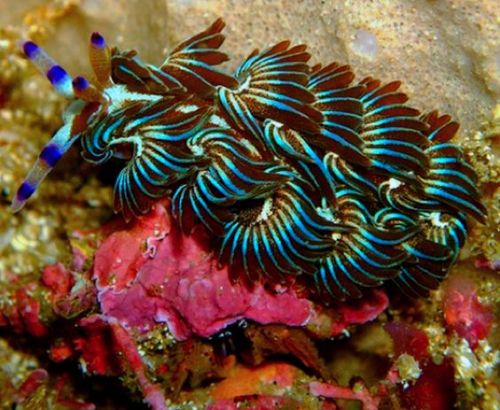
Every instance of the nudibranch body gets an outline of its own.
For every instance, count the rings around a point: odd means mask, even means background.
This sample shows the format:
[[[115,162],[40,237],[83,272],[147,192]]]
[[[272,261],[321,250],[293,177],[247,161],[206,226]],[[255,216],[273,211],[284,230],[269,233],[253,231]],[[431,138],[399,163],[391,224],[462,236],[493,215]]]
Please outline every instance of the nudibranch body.
[[[369,77],[356,84],[350,66],[335,64],[309,67],[306,46],[281,42],[261,52],[255,50],[232,76],[215,67],[228,59],[219,49],[224,40],[223,21],[219,19],[207,29],[176,47],[160,67],[141,61],[134,51],[123,52],[109,48],[101,34],[93,33],[88,52],[96,81],[72,77],[33,42],[24,43],[24,53],[44,73],[60,94],[72,100],[63,116],[64,124],[47,144],[14,198],[13,209],[17,212],[76,139],[81,141],[84,159],[99,165],[114,156],[126,161],[116,180],[114,208],[127,220],[147,212],[157,198],[171,197],[171,211],[186,235],[198,224],[220,239],[220,260],[243,272],[249,280],[287,280],[302,274],[325,300],[359,297],[363,288],[378,286],[389,280],[411,296],[421,295],[438,285],[457,256],[467,236],[467,215],[484,222],[485,209],[480,202],[476,175],[457,145],[450,142],[459,127],[449,116],[434,112],[424,115],[406,105],[407,97],[399,90],[400,82],[382,83]]]

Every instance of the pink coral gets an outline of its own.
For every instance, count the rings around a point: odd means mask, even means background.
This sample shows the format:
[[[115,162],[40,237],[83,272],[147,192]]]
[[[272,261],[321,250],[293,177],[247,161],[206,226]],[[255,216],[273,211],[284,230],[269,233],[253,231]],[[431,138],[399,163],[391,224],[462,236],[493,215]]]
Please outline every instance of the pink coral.
[[[262,324],[277,323],[292,326],[302,326],[323,321],[322,309],[289,289],[272,292],[267,291],[262,284],[256,284],[252,290],[243,284],[234,284],[230,281],[227,268],[217,266],[216,258],[199,236],[185,237],[180,234],[171,221],[164,205],[158,204],[153,212],[139,219],[130,227],[123,227],[112,233],[95,253],[94,274],[103,315],[115,318],[124,325],[137,327],[144,331],[151,329],[156,323],[166,323],[174,336],[179,340],[185,340],[193,334],[205,337],[210,336],[227,326],[242,319],[248,319]],[[351,305],[341,305],[332,317],[329,311],[331,325],[325,337],[337,335],[350,324],[364,323],[377,317],[388,306],[388,299],[383,291],[377,290],[361,301]]]
[[[448,283],[445,291],[444,302],[444,316],[447,328],[451,331],[455,331],[458,335],[466,339],[472,348],[477,347],[479,340],[484,339],[489,334],[494,318],[492,310],[478,300],[474,283],[466,278],[455,276]]]
[[[308,329],[313,333],[320,338],[329,338],[339,335],[351,325],[366,323],[375,319],[389,306],[389,300],[385,292],[380,289],[375,289],[366,294],[364,298],[346,303],[339,304],[333,308],[325,308],[319,305],[315,305],[310,319],[307,324]]]
[[[178,340],[185,340],[193,334],[206,337],[241,319],[250,319],[262,324],[277,323],[293,326],[303,326],[311,317],[312,303],[304,298],[300,298],[291,290],[272,293],[265,290],[262,284],[257,284],[252,290],[243,284],[231,284],[226,267],[218,267],[213,254],[195,237],[183,237],[176,231],[164,206],[159,204],[148,216],[139,219],[131,229],[119,230],[106,239],[97,252],[95,258],[94,276],[97,282],[98,297],[104,315],[115,318],[124,325],[137,327],[144,331],[151,329],[155,324],[165,322]]]
[[[147,403],[155,410],[167,410],[165,397],[160,385],[151,383],[147,376],[147,369],[137,348],[134,339],[131,334],[116,321],[112,320],[110,324],[115,342],[117,346],[117,350],[123,357],[123,361],[128,365],[135,376],[139,386],[143,392],[144,400]]]
[[[0,310],[0,327],[7,326],[11,328],[17,333],[26,333],[36,337],[41,337],[47,335],[48,331],[47,325],[42,318],[42,309],[44,288],[40,288],[39,284],[33,281],[25,283],[21,282],[18,277],[8,272],[4,274],[11,280],[9,284],[11,288],[4,291],[3,297],[8,300],[8,303],[4,303]]]

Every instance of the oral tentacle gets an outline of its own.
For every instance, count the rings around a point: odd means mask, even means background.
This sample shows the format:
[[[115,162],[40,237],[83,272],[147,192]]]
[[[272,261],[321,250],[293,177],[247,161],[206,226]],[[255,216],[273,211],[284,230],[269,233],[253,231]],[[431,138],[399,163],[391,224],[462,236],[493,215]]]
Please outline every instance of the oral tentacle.
[[[71,134],[72,123],[70,122],[63,126],[44,147],[22,183],[19,187],[11,203],[11,208],[13,212],[18,212],[23,208],[27,200],[35,193],[37,188],[71,146],[78,137]]]
[[[74,96],[71,76],[53,59],[39,46],[35,43],[31,41],[27,41],[22,44],[23,51],[26,56],[42,74],[46,76],[57,92],[61,95],[67,98],[73,98]]]
[[[72,84],[73,89],[75,97],[84,101],[89,102],[98,102],[102,104],[106,104],[106,100],[102,92],[100,91],[88,81],[84,76],[78,76],[73,79]]]
[[[111,54],[104,38],[100,33],[94,32],[91,36],[89,47],[89,57],[90,63],[97,81],[100,86],[104,88],[112,83],[111,76]]]

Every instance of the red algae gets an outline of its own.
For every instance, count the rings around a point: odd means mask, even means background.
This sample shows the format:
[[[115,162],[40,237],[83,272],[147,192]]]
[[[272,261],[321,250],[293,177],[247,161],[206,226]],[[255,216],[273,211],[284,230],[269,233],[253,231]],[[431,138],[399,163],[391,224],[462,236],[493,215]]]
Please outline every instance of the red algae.
[[[35,337],[42,337],[48,334],[48,329],[42,318],[41,310],[42,310],[43,297],[36,292],[44,293],[44,289],[41,289],[36,282],[20,283],[14,276],[11,284],[14,288],[9,296],[9,302],[7,306],[3,307],[0,313],[0,327],[9,326],[15,333],[26,333]]]
[[[483,256],[478,258],[477,258],[474,263],[475,267],[479,269],[485,269],[495,271],[500,271],[500,260],[498,259],[494,260],[490,260]]]
[[[37,337],[49,337],[53,321],[59,317],[66,318],[76,330],[49,339],[48,357],[57,364],[72,358],[79,359],[85,374],[126,378],[139,391],[143,401],[156,410],[166,410],[170,391],[179,392],[190,376],[196,374],[200,380],[218,375],[224,379],[208,390],[212,410],[238,408],[242,403],[256,409],[291,407],[302,408],[299,400],[284,393],[291,389],[298,395],[310,395],[318,399],[318,408],[333,409],[337,400],[361,401],[364,409],[378,409],[395,388],[399,405],[409,409],[448,409],[456,402],[455,371],[453,361],[447,357],[439,364],[433,363],[430,353],[431,342],[425,333],[414,325],[399,321],[387,322],[384,327],[394,342],[392,364],[385,378],[369,390],[360,380],[350,387],[334,384],[313,340],[331,338],[359,325],[375,320],[390,304],[384,290],[375,289],[359,300],[325,307],[310,301],[306,292],[299,293],[293,288],[265,289],[260,283],[251,288],[245,284],[231,282],[227,267],[218,265],[216,258],[202,235],[183,236],[173,225],[165,204],[159,203],[148,216],[140,217],[132,224],[112,223],[105,226],[90,269],[84,272],[84,256],[76,252],[72,270],[59,263],[47,266],[43,271],[39,283],[32,281],[16,286],[11,310],[3,310],[0,325]],[[493,319],[491,309],[480,302],[473,283],[461,277],[449,281],[443,297],[444,319],[447,329],[466,339],[473,348],[488,335]],[[196,339],[212,337],[240,320],[250,322],[241,333],[253,347],[243,357],[251,367],[238,364],[234,358],[215,371],[216,353]],[[176,358],[153,359],[145,353],[143,342],[162,327],[173,337],[170,343],[180,343]],[[47,382],[45,369],[31,375],[20,390],[21,398],[36,395]],[[295,365],[268,362],[275,355],[290,355],[321,377],[322,382],[307,380]],[[398,359],[405,355],[412,356],[418,371],[407,380],[400,370]],[[94,405],[68,399],[68,408],[92,409]],[[49,305],[53,312],[41,314]]]
[[[173,227],[165,205],[159,203],[149,215],[139,218],[132,224],[112,223],[103,227],[102,242],[98,245],[90,271],[85,271],[85,255],[73,252],[74,259],[71,270],[59,263],[47,266],[42,272],[39,282],[33,281],[19,286],[14,293],[16,302],[11,310],[2,312],[2,325],[36,337],[46,337],[58,317],[68,320],[68,332],[49,339],[48,356],[55,364],[78,358],[84,372],[89,375],[124,377],[137,386],[145,403],[155,410],[165,410],[168,388],[154,380],[170,380],[182,387],[183,376],[178,379],[171,373],[179,370],[187,375],[196,373],[199,359],[181,358],[173,367],[169,358],[154,364],[143,356],[140,338],[147,337],[159,326],[164,326],[176,340],[190,343],[198,337],[208,337],[243,319],[254,323],[243,333],[253,345],[253,366],[263,363],[245,376],[230,376],[214,390],[212,408],[233,408],[243,402],[254,408],[270,408],[297,404],[294,399],[283,396],[284,389],[290,389],[297,380],[297,369],[290,364],[282,368],[270,366],[271,373],[264,372],[268,358],[274,354],[290,354],[324,378],[328,378],[328,373],[309,334],[315,338],[329,338],[339,334],[349,326],[373,320],[388,306],[388,298],[382,290],[375,290],[359,301],[326,308],[312,302],[292,289],[279,288],[269,290],[258,284],[251,288],[242,283],[231,283],[226,266],[221,268],[201,236],[184,237]],[[270,383],[278,389],[273,395],[262,394],[266,373]],[[68,400],[67,407],[87,409],[94,405]],[[192,352],[213,355],[210,350],[201,346]],[[208,377],[212,358],[203,366]],[[51,308],[42,316],[41,303]],[[180,354],[189,354],[190,348],[179,348]],[[233,387],[245,379],[239,391]],[[322,408],[335,408],[329,405],[324,402]],[[224,365],[228,372],[233,365]],[[307,388],[300,394],[309,394]]]
[[[30,373],[19,389],[18,392],[17,402],[20,403],[27,399],[31,395],[44,384],[49,380],[49,376],[47,371],[43,369],[36,369]]]
[[[129,371],[133,373],[143,394],[144,402],[148,403],[153,410],[167,410],[166,400],[160,385],[151,383],[146,374],[147,369],[138,350],[134,339],[128,331],[115,321],[111,321],[111,327],[114,339],[117,346],[118,353],[121,353],[123,362],[129,367]]]
[[[232,284],[226,267],[218,268],[216,259],[193,237],[184,238],[173,232],[167,212],[163,205],[157,205],[154,211],[138,220],[130,230],[117,231],[104,241],[96,253],[94,270],[98,291],[98,296],[104,316],[115,318],[124,325],[138,327],[144,332],[150,330],[156,323],[166,323],[177,340],[184,340],[193,335],[208,337],[229,325],[243,319],[253,320],[261,324],[278,323],[294,326],[303,326],[311,317],[312,305],[307,299],[297,297],[291,289],[277,293],[271,293],[258,283],[252,290],[243,284]],[[151,257],[153,238],[159,238],[154,241],[154,257]]]
[[[385,401],[395,385],[398,403],[405,408],[443,410],[451,407],[457,398],[454,362],[446,357],[439,365],[433,362],[429,351],[432,342],[422,330],[407,322],[391,321],[384,326],[394,342],[392,365],[385,378],[369,391],[361,381],[349,387],[333,383],[313,340],[331,338],[359,325],[375,320],[390,304],[384,290],[374,289],[361,299],[328,307],[321,306],[308,299],[307,291],[300,293],[293,288],[265,289],[260,283],[250,288],[245,283],[232,283],[226,266],[219,266],[203,235],[183,236],[173,225],[165,204],[159,203],[148,216],[140,217],[132,224],[112,223],[104,227],[90,270],[85,272],[85,257],[77,251],[71,270],[59,263],[47,266],[43,271],[39,282],[16,283],[11,309],[2,311],[0,324],[38,338],[50,336],[52,322],[59,317],[69,320],[77,330],[51,339],[47,354],[52,361],[58,363],[78,357],[86,374],[127,378],[129,384],[135,385],[145,403],[155,410],[166,410],[170,380],[177,392],[193,373],[201,379],[217,374],[224,379],[208,391],[212,410],[238,408],[242,403],[254,409],[289,407],[302,408],[299,400],[286,396],[285,391],[292,389],[296,395],[311,395],[321,401],[318,408],[333,409],[337,400],[361,401],[364,409],[377,409]],[[479,301],[474,283],[465,278],[457,277],[450,280],[443,295],[444,322],[448,331],[466,339],[473,348],[489,334],[493,321],[491,309]],[[243,367],[230,360],[218,370],[210,369],[216,361],[215,353],[205,345],[189,347],[198,337],[207,338],[242,320],[252,323],[242,331],[253,350],[244,357],[254,367]],[[176,361],[166,358],[155,362],[145,355],[142,343],[161,326],[179,343],[189,343],[178,350],[180,357]],[[307,380],[294,365],[269,363],[269,358],[277,354],[291,355],[322,378],[321,382]],[[20,399],[38,395],[47,382],[45,369],[31,375],[20,390]],[[397,362],[405,354],[417,361],[414,378],[404,379]],[[94,405],[70,399],[58,398],[67,408],[92,409]],[[206,358],[204,365],[200,361],[200,354]],[[53,312],[42,314],[50,306]]]
[[[37,409],[54,408],[64,410],[95,410],[96,406],[92,403],[88,403],[72,397],[71,387],[68,382],[69,377],[66,373],[52,380],[48,372],[44,369],[39,368],[34,370],[29,374],[20,387],[17,392],[15,401],[16,407],[30,409]],[[49,386],[53,386],[53,390],[48,389]]]
[[[454,379],[454,369],[451,361],[447,360],[443,363],[438,365],[433,363],[429,363],[424,367],[421,375],[414,385],[410,386],[406,389],[402,389],[400,395],[403,408],[410,410],[420,410],[424,409],[435,410],[447,410],[453,408],[457,397]]]
[[[53,345],[50,347],[48,352],[50,360],[56,363],[62,362],[70,358],[74,355],[74,349],[72,344],[68,341],[59,339],[55,341]]]
[[[47,266],[43,271],[41,280],[43,285],[51,291],[51,295],[53,299],[58,299],[66,296],[70,291],[74,283],[73,279],[70,273],[64,266],[62,263],[56,263],[56,264]]]
[[[376,410],[379,408],[380,398],[370,394],[366,387],[358,385],[356,389],[316,382],[310,382],[310,392],[315,396],[319,396],[334,399],[353,400],[361,402],[363,406],[363,410]]]
[[[429,341],[426,334],[412,325],[398,322],[393,322],[385,325],[385,329],[391,336],[394,342],[394,354],[396,359],[404,354],[411,355],[418,363],[419,374],[414,382],[410,384],[398,377],[395,363],[388,374],[387,380],[394,384],[399,383],[399,395],[403,408],[410,410],[428,409],[433,410],[444,410],[453,408],[457,396],[454,378],[454,368],[451,360],[446,358],[441,364],[437,364],[432,361],[429,351]]]
[[[226,379],[213,387],[210,394],[214,399],[219,401],[258,394],[262,389],[262,385],[270,385],[274,389],[276,393],[291,386],[296,378],[297,370],[294,366],[286,363],[267,363],[253,368],[245,367],[235,367]]]
[[[409,324],[398,322],[393,322],[385,324],[385,329],[391,336],[394,342],[394,355],[397,357],[405,353],[412,355],[416,360],[421,361],[427,360],[430,356],[428,351],[429,341],[426,334],[422,331]]]
[[[186,400],[185,385],[197,386],[205,380],[222,379],[206,390],[206,404],[211,410],[235,409],[243,404],[252,409],[281,408],[304,408],[301,397],[315,398],[314,408],[334,409],[338,400],[360,401],[365,409],[376,409],[386,404],[389,394],[402,408],[443,410],[452,407],[457,398],[454,361],[446,357],[439,365],[433,362],[430,352],[433,341],[415,325],[402,321],[390,321],[383,326],[393,341],[394,347],[387,376],[369,389],[360,380],[352,380],[351,387],[335,384],[315,342],[356,331],[356,326],[375,320],[389,305],[388,295],[381,288],[368,292],[362,299],[325,307],[310,301],[307,292],[298,292],[294,287],[266,289],[258,283],[250,289],[245,283],[231,283],[227,267],[219,266],[203,235],[184,236],[173,226],[166,204],[158,203],[152,212],[131,224],[113,223],[104,226],[90,269],[82,254],[75,252],[71,270],[59,263],[47,266],[38,281],[12,282],[13,304],[0,316],[0,325],[37,338],[47,338],[48,356],[55,364],[78,358],[86,375],[121,377],[153,410],[166,410],[168,401],[180,395]],[[466,339],[473,348],[488,335],[493,319],[491,309],[479,301],[474,283],[459,277],[450,280],[443,294],[444,322],[448,331]],[[246,326],[240,330],[251,350],[220,359],[210,344],[218,339],[207,339],[227,331],[228,327],[243,320]],[[19,400],[29,400],[39,394],[49,381],[45,370],[41,369],[30,376],[20,390]],[[275,355],[290,355],[322,380],[309,379],[296,365],[271,362]],[[60,396],[56,401],[70,409],[93,409],[95,405]],[[398,360],[405,355],[412,357],[416,371],[407,379]],[[69,331],[51,335],[59,317],[67,321]],[[148,348],[144,340],[158,340],[164,344],[159,354]],[[159,329],[170,340],[156,339]]]
[[[443,306],[445,323],[448,331],[455,332],[461,337],[466,339],[473,350],[478,346],[479,341],[487,337],[493,324],[494,315],[490,307],[480,302],[477,295],[474,283],[466,278],[455,276],[449,280],[445,290]]]
[[[125,378],[151,408],[157,410],[166,410],[166,399],[176,396],[185,384],[193,377],[201,381],[216,375],[225,379],[214,391],[213,409],[247,403],[254,408],[295,405],[295,400],[283,395],[285,390],[294,388],[301,372],[293,365],[266,367],[270,357],[277,354],[293,356],[323,379],[329,379],[329,372],[318,353],[314,340],[331,338],[341,333],[349,326],[373,320],[387,308],[388,298],[382,290],[370,291],[363,300],[326,308],[311,301],[306,293],[283,287],[266,289],[260,283],[250,288],[244,283],[232,283],[226,266],[220,266],[203,235],[184,236],[173,226],[165,204],[159,203],[151,213],[129,224],[110,222],[96,235],[101,238],[90,265],[86,255],[74,248],[70,269],[59,262],[45,267],[39,279],[18,283],[16,279],[12,281],[13,303],[0,315],[0,326],[46,340],[48,357],[57,364],[77,358],[84,373],[90,375]],[[231,368],[238,368],[234,358],[219,365],[217,355],[209,343],[200,339],[212,337],[232,324],[242,321],[249,324],[241,333],[253,346],[244,359],[257,369],[249,368],[247,376],[231,374]],[[146,354],[144,340],[160,340],[165,350],[158,356],[152,351]],[[91,409],[93,405],[61,398],[71,408]],[[262,390],[265,377],[278,389],[270,396]],[[304,383],[300,394],[309,395]],[[80,232],[80,240],[86,241],[86,233]],[[233,387],[246,379],[240,390]],[[321,408],[335,408],[333,402]],[[156,339],[159,329],[164,336]],[[88,234],[95,239],[95,231]]]
[[[212,404],[208,405],[207,410],[237,410],[242,408],[241,404],[243,404],[245,410],[262,410],[285,409],[298,409],[302,408],[299,401],[289,397],[262,395],[254,395],[252,396],[242,396],[232,400],[220,400]]]
[[[89,374],[102,375],[119,375],[123,373],[121,364],[118,357],[118,352],[114,345],[112,335],[108,323],[98,316],[94,315],[79,321],[79,326],[83,331],[83,335],[75,337],[73,341],[74,349],[81,357],[85,367],[84,371]]]

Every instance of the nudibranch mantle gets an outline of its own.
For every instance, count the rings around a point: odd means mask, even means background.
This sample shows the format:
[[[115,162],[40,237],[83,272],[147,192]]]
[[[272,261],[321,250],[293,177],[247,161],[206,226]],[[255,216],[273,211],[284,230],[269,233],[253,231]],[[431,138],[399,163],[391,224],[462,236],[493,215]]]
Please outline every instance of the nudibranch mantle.
[[[283,41],[262,51],[255,50],[232,76],[215,67],[229,59],[221,51],[224,23],[220,18],[205,30],[177,46],[160,67],[143,62],[135,52],[108,48],[103,35],[92,33],[88,52],[95,79],[72,77],[33,41],[23,43],[24,53],[49,80],[57,92],[71,101],[63,115],[64,124],[45,146],[13,200],[12,209],[18,212],[70,146],[79,139],[84,159],[100,165],[114,156],[126,161],[115,182],[114,207],[127,220],[147,212],[158,198],[171,197],[171,212],[186,235],[197,226],[203,226],[220,240],[220,261],[229,264],[233,275],[242,275],[251,282],[259,279],[284,282],[299,277],[310,281],[311,287],[324,301],[360,297],[363,289],[391,282],[411,296],[420,296],[437,287],[458,255],[468,235],[467,215],[484,223],[486,211],[480,201],[476,173],[466,161],[460,148],[451,142],[459,127],[449,116],[431,112],[425,115],[406,105],[407,98],[396,81],[384,85],[369,77],[357,83],[349,66],[336,64],[309,66],[306,46]]]

